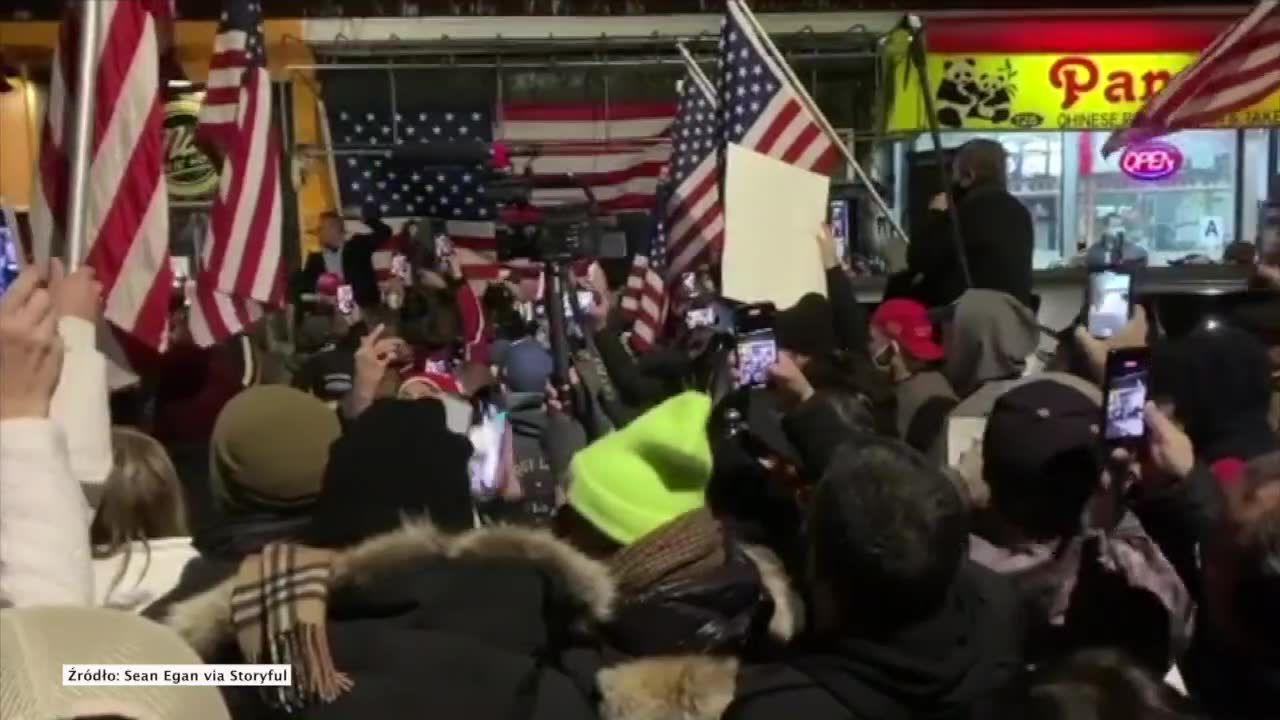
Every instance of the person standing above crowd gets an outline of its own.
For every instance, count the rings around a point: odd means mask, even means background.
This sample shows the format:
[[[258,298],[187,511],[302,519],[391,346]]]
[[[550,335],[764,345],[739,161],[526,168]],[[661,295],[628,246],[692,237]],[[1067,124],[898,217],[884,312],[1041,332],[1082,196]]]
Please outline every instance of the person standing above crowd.
[[[1029,307],[1033,302],[1032,281],[1034,230],[1029,210],[1007,190],[1007,155],[1002,145],[990,139],[974,139],[962,145],[954,158],[952,194],[957,205],[961,238],[973,288],[989,289],[1007,293]],[[956,251],[951,215],[946,194],[939,194],[932,200],[927,224],[922,232],[915,233],[908,249],[908,274],[913,283],[908,294],[930,307],[952,304],[968,289]]]
[[[935,330],[924,305],[912,300],[900,298],[889,300],[880,305],[871,317],[869,351],[874,366],[893,386],[893,428],[898,438],[920,451],[926,452],[942,431],[947,415],[958,401],[950,383],[941,371],[941,363],[945,355],[944,349],[935,339]]]
[[[312,295],[319,293],[318,285],[321,277],[326,274],[332,275],[340,280],[344,277],[343,248],[346,242],[345,230],[341,216],[337,212],[329,211],[321,215],[318,229],[320,248],[308,254],[295,281],[295,293],[301,296]]]

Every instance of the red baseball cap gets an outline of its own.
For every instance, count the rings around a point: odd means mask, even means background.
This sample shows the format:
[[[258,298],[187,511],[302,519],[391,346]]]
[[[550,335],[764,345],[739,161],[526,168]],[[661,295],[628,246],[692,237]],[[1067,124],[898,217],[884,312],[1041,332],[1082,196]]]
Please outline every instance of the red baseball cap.
[[[916,301],[898,298],[889,300],[881,304],[872,316],[870,321],[872,325],[899,344],[907,354],[922,361],[934,361],[942,359],[945,354],[944,349],[934,340],[932,323],[926,307]]]

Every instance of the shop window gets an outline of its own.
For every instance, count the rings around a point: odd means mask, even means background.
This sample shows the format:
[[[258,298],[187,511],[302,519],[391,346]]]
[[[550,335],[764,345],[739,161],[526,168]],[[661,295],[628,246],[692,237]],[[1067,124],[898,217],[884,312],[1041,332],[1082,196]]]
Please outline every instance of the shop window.
[[[1220,262],[1227,245],[1238,238],[1235,215],[1237,146],[1237,130],[1197,130],[1177,133],[1161,139],[1158,144],[1137,147],[1104,159],[1099,151],[1110,134],[1106,132],[1068,133],[1069,144],[1079,152],[1080,163],[1078,189],[1078,250],[1119,233],[1147,253],[1149,265],[1158,267],[1198,257]],[[1159,154],[1158,162],[1146,163],[1137,153]]]

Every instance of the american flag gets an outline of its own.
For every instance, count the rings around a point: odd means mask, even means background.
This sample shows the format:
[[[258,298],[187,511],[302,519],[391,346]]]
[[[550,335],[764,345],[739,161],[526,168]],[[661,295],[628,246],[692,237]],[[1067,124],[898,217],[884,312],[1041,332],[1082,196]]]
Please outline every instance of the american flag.
[[[266,67],[261,7],[257,0],[228,0],[221,19],[210,75],[238,73],[237,101],[229,107],[234,111],[234,132],[225,134],[221,116],[201,114],[201,128],[208,121],[216,131],[224,154],[219,189],[211,213],[211,221],[202,252],[202,265],[197,277],[190,322],[193,339],[201,346],[210,346],[242,331],[264,314],[264,306],[280,306],[283,301],[281,230],[280,139],[273,122],[270,74]]]
[[[491,277],[496,267],[496,206],[485,200],[487,169],[485,164],[432,165],[413,154],[414,145],[440,148],[442,144],[455,144],[462,148],[473,143],[486,153],[492,138],[492,113],[479,108],[427,109],[389,113],[376,110],[332,107],[329,113],[333,142],[338,149],[386,149],[387,154],[347,154],[334,159],[343,206],[374,206],[394,228],[410,218],[428,217],[442,219],[467,276]]]
[[[635,352],[644,353],[653,348],[660,336],[669,307],[669,297],[664,276],[666,265],[668,236],[665,209],[668,205],[670,193],[663,189],[656,194],[653,211],[653,231],[648,254],[636,253],[619,308],[631,323],[629,343]]]
[[[464,274],[473,278],[492,278],[497,274],[496,233],[500,209],[484,199],[488,164],[431,165],[414,153],[415,146],[491,144],[498,139],[515,150],[514,173],[523,174],[528,167],[535,181],[571,173],[590,187],[603,213],[652,208],[659,175],[670,154],[669,136],[675,107],[670,103],[598,105],[509,104],[501,108],[496,136],[494,114],[490,108],[474,107],[397,109],[357,107],[353,103],[328,105],[328,118],[333,144],[339,150],[359,150],[363,154],[345,154],[334,159],[343,206],[375,205],[393,228],[410,218],[429,217],[441,219],[457,250]],[[533,191],[533,205],[545,207],[586,200],[580,189],[540,188]]]
[[[724,217],[719,188],[719,146],[716,130],[717,111],[713,88],[705,87],[696,68],[690,68],[681,86],[679,109],[673,130],[673,152],[671,162],[672,191],[666,205],[667,251],[668,258],[667,281],[673,282],[686,272],[711,263],[717,249],[722,245],[724,232]]]
[[[97,48],[93,64],[96,69],[95,104],[85,202],[85,264],[93,268],[103,287],[106,319],[151,348],[162,349],[166,338],[172,278],[169,262],[168,208],[163,166],[163,105],[160,95],[157,39],[158,25],[172,21],[172,10],[168,0],[100,0]],[[62,244],[69,204],[70,162],[81,3],[68,3],[60,30],[43,127],[31,215],[33,253],[38,260],[47,260]]]
[[[725,143],[736,143],[760,153],[818,173],[830,173],[839,157],[838,147],[802,100],[799,90],[792,85],[770,48],[770,42],[758,32],[749,9],[739,0],[728,0],[726,17],[723,21],[719,46],[720,85],[720,128]]]
[[[1214,40],[1195,62],[1181,71],[1137,113],[1130,127],[1114,132],[1103,148],[1104,157],[1127,145],[1135,144],[1182,129],[1206,126],[1228,114],[1248,108],[1280,88],[1280,0],[1263,0],[1246,16]]]
[[[670,133],[676,109],[673,103],[556,104],[507,104],[501,110],[498,138],[515,150],[514,170],[521,173],[528,165],[535,179],[572,173],[591,187],[601,211],[605,213],[652,209],[659,177],[671,154]],[[585,197],[579,189],[537,189],[533,195],[533,204],[540,206],[582,201]]]

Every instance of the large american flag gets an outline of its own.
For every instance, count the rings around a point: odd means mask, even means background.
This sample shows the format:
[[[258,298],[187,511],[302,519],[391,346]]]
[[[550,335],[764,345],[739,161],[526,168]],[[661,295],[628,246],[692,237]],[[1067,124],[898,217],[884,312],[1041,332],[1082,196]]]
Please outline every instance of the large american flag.
[[[273,122],[271,82],[266,63],[261,6],[259,0],[227,0],[221,19],[210,73],[228,77],[238,75],[232,132],[227,132],[221,114],[203,114],[196,134],[207,137],[209,129],[215,129],[223,155],[219,190],[212,209],[208,234],[205,240],[190,321],[192,336],[202,346],[212,345],[243,331],[263,315],[265,306],[280,307],[284,294],[281,248],[280,139]]]
[[[737,143],[757,152],[814,172],[830,173],[839,157],[838,146],[811,112],[780,66],[781,60],[772,53],[769,41],[757,31],[751,12],[741,0],[728,0],[726,16],[723,21],[719,46],[720,85],[720,122],[722,137],[726,143]]]
[[[1246,16],[1214,40],[1195,62],[1181,71],[1137,113],[1129,128],[1115,131],[1104,146],[1103,154],[1108,155],[1124,146],[1138,143],[1182,129],[1206,126],[1226,115],[1252,106],[1280,88],[1280,0],[1263,0]]]
[[[93,64],[96,70],[95,102],[85,200],[85,264],[93,268],[103,287],[106,319],[150,347],[162,350],[166,337],[172,278],[169,262],[168,207],[163,168],[163,107],[160,95],[157,38],[158,24],[172,22],[172,10],[168,0],[100,0],[98,38]],[[68,3],[60,29],[42,134],[31,216],[33,253],[38,260],[47,260],[61,245],[66,227],[71,176],[70,153],[74,111],[81,2]]]
[[[675,109],[671,103],[597,104],[508,104],[497,111],[482,106],[401,108],[393,111],[373,106],[357,107],[354,103],[329,105],[327,114],[333,145],[339,152],[334,164],[343,207],[373,205],[394,228],[409,218],[429,217],[441,219],[459,254],[464,274],[473,278],[492,278],[497,273],[496,234],[500,210],[485,199],[488,163],[434,163],[414,150],[416,146],[439,149],[453,144],[471,154],[470,144],[490,145],[497,139],[512,149],[514,174],[530,172],[536,182],[571,173],[590,187],[603,213],[652,208],[659,175],[670,154],[670,131]],[[585,201],[581,189],[537,188],[532,197],[534,206],[545,207]]]
[[[716,130],[717,108],[713,88],[704,86],[697,68],[689,68],[681,85],[679,109],[673,130],[673,151],[670,170],[673,187],[666,205],[667,281],[674,282],[684,273],[703,265],[709,265],[724,240],[724,216],[719,187],[719,144]]]

